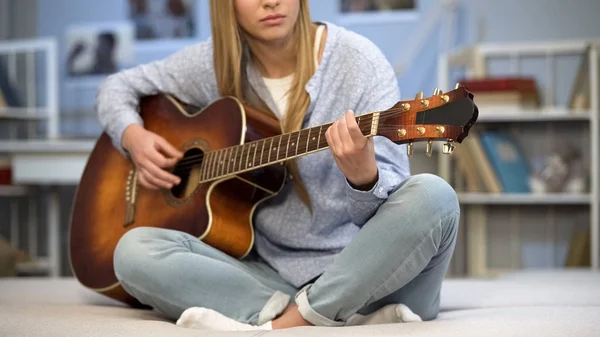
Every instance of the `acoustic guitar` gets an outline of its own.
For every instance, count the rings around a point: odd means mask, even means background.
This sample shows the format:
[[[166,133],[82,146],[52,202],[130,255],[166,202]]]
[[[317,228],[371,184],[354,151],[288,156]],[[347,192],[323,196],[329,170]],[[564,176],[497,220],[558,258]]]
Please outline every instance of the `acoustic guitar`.
[[[145,128],[163,137],[186,155],[170,171],[182,178],[180,184],[171,189],[149,190],[139,186],[136,168],[132,161],[117,150],[105,132],[100,136],[88,160],[74,198],[69,235],[69,258],[74,275],[82,285],[99,293],[136,307],[141,305],[122,288],[113,271],[113,254],[120,237],[133,228],[143,226],[162,227],[186,232],[233,257],[241,259],[249,253],[254,243],[253,212],[261,202],[276,195],[282,187],[286,176],[284,161],[328,149],[325,133],[330,124],[320,125],[281,135],[279,121],[230,97],[221,98],[201,110],[182,103],[170,95],[161,94],[141,98],[140,112]],[[426,155],[431,156],[433,141],[444,141],[443,152],[450,155],[456,143],[461,143],[478,117],[478,110],[473,101],[473,95],[464,87],[458,85],[455,90],[445,93],[436,89],[433,96],[426,98],[421,93],[413,100],[399,102],[388,109],[356,116],[357,122],[365,137],[382,136],[398,144],[408,144],[408,155],[413,156],[413,142],[427,142]]]

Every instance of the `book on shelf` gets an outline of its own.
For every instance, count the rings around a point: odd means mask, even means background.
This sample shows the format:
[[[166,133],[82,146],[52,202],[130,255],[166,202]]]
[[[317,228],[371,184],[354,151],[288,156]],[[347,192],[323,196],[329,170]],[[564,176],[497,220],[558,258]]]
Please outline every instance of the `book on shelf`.
[[[475,95],[474,99],[479,109],[480,116],[484,117],[489,115],[494,116],[521,113],[521,110],[525,110],[532,111],[540,108],[541,104],[539,93],[535,79],[528,77],[488,77],[479,79],[464,79],[459,82]]]
[[[592,75],[599,76],[600,74],[590,74],[590,61],[589,56],[591,48],[598,48],[598,46],[591,47],[593,46],[588,45],[582,54],[574,81],[572,86],[568,104],[568,108],[575,112],[578,111],[588,111],[591,107],[591,99],[590,76]],[[600,88],[598,88],[599,91],[595,93],[596,97],[600,95]],[[600,62],[597,66],[600,66]]]
[[[5,98],[3,92],[2,94],[2,90],[0,90],[0,109],[7,107],[6,99]]]
[[[530,193],[529,179],[531,174],[528,162],[516,138],[506,131],[485,131],[480,134],[481,145],[487,155],[491,165],[499,180],[503,190],[508,193]]]
[[[10,185],[12,182],[12,175],[10,158],[9,157],[0,155],[0,185]]]
[[[509,133],[501,131],[472,131],[455,152],[456,168],[464,177],[466,192],[506,193],[527,193],[531,192],[529,185],[530,174],[529,165],[516,139]]]

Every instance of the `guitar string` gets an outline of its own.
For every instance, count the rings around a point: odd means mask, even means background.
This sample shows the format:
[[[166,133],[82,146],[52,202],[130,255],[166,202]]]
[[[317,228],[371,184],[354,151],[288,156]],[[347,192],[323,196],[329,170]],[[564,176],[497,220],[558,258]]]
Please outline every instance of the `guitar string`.
[[[233,172],[229,172],[229,163],[224,169],[221,164],[213,163],[211,164],[216,166],[210,169],[212,174],[212,170],[221,170],[230,174],[248,167],[240,165],[238,169],[234,168]],[[243,161],[245,156],[246,157],[250,156],[248,152],[252,153],[252,149],[248,149],[248,151],[240,153],[232,157],[228,155],[225,155],[228,159],[230,161],[235,159],[235,162]],[[325,139],[321,141],[314,150],[308,150],[311,146],[305,148],[302,153],[311,152],[318,150],[323,150],[329,147]],[[264,164],[275,163],[285,159],[283,158],[272,160],[263,163],[260,159],[258,164],[256,164],[256,160],[251,161],[252,166],[263,166]],[[176,167],[175,173],[185,171],[194,167],[197,163],[191,163],[191,165],[182,165]],[[397,125],[381,128],[379,130],[386,130],[395,131],[400,127],[407,127],[407,125]],[[298,143],[306,142],[309,139],[306,137],[299,137]],[[361,131],[366,132],[370,131],[370,126],[366,126],[361,129]],[[288,146],[284,145],[285,146],[274,147],[273,149],[285,150]],[[264,149],[260,152],[264,157],[265,153]],[[217,178],[223,174],[217,174]],[[432,137],[435,138],[445,138],[443,137]],[[293,145],[288,142],[289,146],[293,146]],[[255,155],[259,154],[258,149]],[[270,149],[265,152],[269,153]]]
[[[379,112],[380,116],[379,121],[384,121],[399,114],[408,112],[403,109],[399,108],[392,108],[383,112]],[[199,154],[201,155],[196,155],[185,158],[180,164],[185,164],[196,163],[198,162],[189,160],[196,158],[201,159],[205,154]],[[368,130],[360,130],[363,131],[370,131],[372,119],[372,115],[378,112],[368,113],[370,114],[356,117],[370,117],[371,119],[365,127],[368,127]],[[311,129],[328,127],[334,124],[332,123],[328,123],[320,126],[316,126],[311,128]],[[236,146],[234,146],[214,151],[214,153],[225,150]],[[294,132],[281,135],[279,137],[290,135],[299,131]],[[235,145],[238,146],[244,146],[242,145]],[[366,118],[364,121],[367,122]],[[255,141],[257,142],[261,140]]]
[[[235,147],[229,147],[212,152],[212,155],[224,155],[230,161],[235,159],[235,162],[242,161],[246,157],[246,162],[248,163],[248,156],[253,152],[251,148],[246,148],[242,145],[237,145],[242,151],[238,153],[238,151],[232,158],[231,154],[226,153]],[[204,157],[209,155],[208,153],[191,156],[180,162],[175,168],[174,173],[185,171],[194,167],[202,163]],[[270,149],[281,151],[288,151],[288,147],[292,146],[296,141],[298,144],[307,142],[308,137],[301,135],[293,144],[288,142],[292,139],[288,138],[287,144],[280,144],[274,147],[269,146]],[[395,131],[399,128],[404,128],[413,126],[415,125],[388,125],[378,127],[378,131]],[[315,150],[325,149],[327,145],[325,137],[317,146],[314,150],[309,150],[312,143],[305,146],[301,153],[311,152]],[[265,152],[263,143],[263,149],[254,151],[253,160],[249,162],[250,163],[256,163],[255,155],[259,154],[264,155],[271,150]],[[363,133],[368,133],[371,129],[371,125],[366,125],[360,128]],[[285,158],[286,157],[268,161],[267,163],[275,163]],[[212,163],[218,167],[222,164]],[[261,161],[258,165],[264,165]],[[443,137],[432,137],[435,138],[445,138]],[[241,164],[238,169],[242,169]],[[225,169],[229,171],[229,166]],[[212,159],[214,162],[214,157]]]
[[[186,158],[178,164],[173,172],[180,172],[189,168],[193,168],[197,164],[201,163],[205,155],[203,152],[202,154],[191,156]],[[399,108],[393,108],[386,111],[380,112],[380,116],[379,121],[381,122],[389,119],[399,114],[408,112],[406,110]],[[248,155],[251,150],[249,147],[245,154],[244,152],[244,144],[217,150],[212,153],[217,154],[222,154],[222,151],[226,152],[233,148],[237,147],[242,148],[242,153],[238,154],[237,152],[233,158],[227,155],[225,156],[231,159],[238,159],[243,160],[243,155]],[[289,145],[289,141],[294,133],[300,132],[297,142],[299,143],[303,143],[307,141],[308,137],[301,133],[307,129],[302,130],[278,136],[280,137],[289,136],[287,145],[275,147],[279,150],[287,148]],[[359,125],[363,133],[371,130],[372,119],[373,113],[372,113],[358,117],[371,117],[370,122],[366,118],[361,122],[366,122],[366,125]],[[395,130],[399,127],[407,127],[404,125],[380,125],[377,130]],[[320,126],[321,129],[333,125],[333,123],[329,123]],[[321,144],[318,144],[316,150],[321,149]],[[252,143],[258,144],[261,140],[259,140]],[[319,128],[319,125],[310,129]],[[261,154],[264,154],[264,145]],[[262,139],[265,143],[267,139]],[[281,159],[276,159],[276,162]]]
[[[303,144],[304,149],[303,151],[304,153],[313,151],[317,150],[326,149],[328,145],[325,137],[320,137],[322,138],[313,150],[307,152],[307,149],[312,149],[311,145],[315,145],[316,144],[311,144],[307,147]],[[178,173],[192,168],[200,163],[195,160],[191,161],[187,161],[184,165],[179,165],[175,167],[174,173]],[[248,156],[248,152],[253,153],[252,148],[245,151],[242,149],[241,153],[236,153],[236,155],[232,157],[228,157],[228,159],[235,159],[236,163],[240,160],[245,160],[244,157]],[[288,140],[287,144],[281,144],[278,146],[271,147],[274,149],[277,149],[279,151],[285,151],[288,147],[292,146]],[[264,163],[258,163],[261,165],[271,163],[278,163],[276,162],[286,159],[284,158],[276,158]],[[295,139],[294,142],[299,144],[307,142],[308,137],[301,137],[296,141]],[[361,127],[361,132],[367,132],[371,130],[371,125],[366,125]],[[196,158],[201,158],[205,155],[201,154],[192,157]],[[262,150],[263,155],[271,150],[270,146],[268,151]],[[256,154],[258,155],[261,151],[257,149]],[[247,167],[242,167],[237,165],[240,169],[244,169]],[[225,149],[221,149],[220,151],[230,149],[229,148]],[[257,161],[252,161],[253,164]],[[312,134],[310,138],[314,137]],[[235,169],[234,172],[239,170]],[[218,167],[221,164],[217,164]]]

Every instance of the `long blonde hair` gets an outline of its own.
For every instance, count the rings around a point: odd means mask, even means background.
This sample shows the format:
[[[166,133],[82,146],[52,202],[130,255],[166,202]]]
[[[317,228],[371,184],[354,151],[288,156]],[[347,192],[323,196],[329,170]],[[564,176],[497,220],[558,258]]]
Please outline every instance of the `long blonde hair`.
[[[246,103],[245,90],[246,81],[243,60],[243,31],[236,21],[234,0],[211,0],[210,4],[213,47],[213,58],[218,88],[221,96],[233,96]],[[296,131],[300,129],[311,100],[305,89],[305,85],[310,79],[315,71],[314,56],[314,38],[308,3],[308,0],[300,0],[300,8],[297,21],[293,31],[293,38],[299,43],[295,46],[297,58],[294,78],[288,96],[288,107],[282,125],[282,131],[286,133]],[[286,166],[295,179],[294,185],[303,202],[310,208],[310,199],[307,191],[300,177],[296,161],[293,159],[288,161]]]

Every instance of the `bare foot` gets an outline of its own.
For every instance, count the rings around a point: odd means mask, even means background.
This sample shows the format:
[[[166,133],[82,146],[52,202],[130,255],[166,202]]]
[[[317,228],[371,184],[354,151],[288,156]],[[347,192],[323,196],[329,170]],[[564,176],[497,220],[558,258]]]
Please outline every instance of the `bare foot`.
[[[282,329],[301,326],[312,326],[312,324],[303,319],[298,309],[296,304],[291,304],[283,311],[282,315],[272,321],[272,327],[275,331],[275,329]]]

